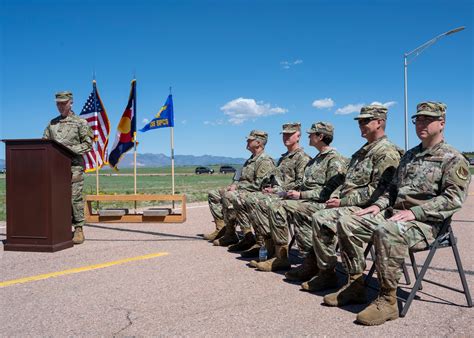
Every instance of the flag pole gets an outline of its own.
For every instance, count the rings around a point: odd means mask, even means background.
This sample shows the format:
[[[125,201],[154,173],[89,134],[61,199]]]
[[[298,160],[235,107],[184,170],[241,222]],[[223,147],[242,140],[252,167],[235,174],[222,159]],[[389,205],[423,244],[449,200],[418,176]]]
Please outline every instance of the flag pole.
[[[134,143],[134,193],[136,196],[137,192],[137,167],[136,163],[137,153],[137,138],[136,127],[133,135]],[[133,110],[134,116],[135,122],[137,117],[137,112],[136,108],[137,104],[136,103],[137,98],[136,93],[136,84],[135,73],[134,75],[134,79],[135,83],[134,88],[134,95],[133,106],[134,104]],[[136,208],[136,200],[135,202],[135,210]]]
[[[172,195],[175,195],[175,182],[174,163],[174,127],[173,125],[170,129],[170,133],[171,143],[170,141],[171,149],[171,165],[172,183]],[[173,199],[172,204],[172,208],[174,211],[175,206],[175,202]],[[170,85],[169,90],[171,96],[172,94],[172,88]]]
[[[94,97],[94,122],[96,126],[96,128],[94,131],[94,154],[95,160],[96,182],[96,195],[99,195],[99,175],[98,154],[98,122],[97,101],[97,95],[95,86],[96,86],[95,68],[93,74]]]

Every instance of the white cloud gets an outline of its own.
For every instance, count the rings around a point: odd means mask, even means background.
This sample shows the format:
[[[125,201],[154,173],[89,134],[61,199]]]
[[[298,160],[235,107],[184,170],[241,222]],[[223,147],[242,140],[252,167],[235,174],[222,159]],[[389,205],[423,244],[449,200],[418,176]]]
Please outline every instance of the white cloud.
[[[303,60],[299,59],[298,59],[294,61],[281,61],[280,64],[281,65],[283,69],[288,69],[295,65],[298,65],[303,63]]]
[[[142,120],[143,125],[144,124],[145,124],[149,123],[149,119],[145,118]]]
[[[323,98],[325,99],[320,99],[313,101],[312,106],[318,109],[327,109],[332,108],[335,104],[335,102],[330,98]]]
[[[213,126],[222,125],[224,124],[224,120],[220,119],[213,121],[209,121],[207,120],[203,122],[204,125],[208,125]]]
[[[271,107],[270,103],[258,102],[254,99],[243,98],[241,97],[230,101],[220,108],[228,118],[228,122],[235,125],[240,124],[248,120],[254,120],[260,117],[286,113],[288,110],[284,108],[278,107]]]
[[[187,125],[187,120],[182,120],[181,123],[185,125],[186,123]]]
[[[386,107],[387,108],[388,108],[398,103],[395,101],[390,101],[383,103],[376,101],[375,101],[370,104],[372,105],[376,104],[378,105],[382,105]]]
[[[350,114],[355,112],[359,112],[360,110],[364,105],[363,103],[358,103],[360,104],[349,104],[343,107],[336,110],[335,114],[342,115]]]

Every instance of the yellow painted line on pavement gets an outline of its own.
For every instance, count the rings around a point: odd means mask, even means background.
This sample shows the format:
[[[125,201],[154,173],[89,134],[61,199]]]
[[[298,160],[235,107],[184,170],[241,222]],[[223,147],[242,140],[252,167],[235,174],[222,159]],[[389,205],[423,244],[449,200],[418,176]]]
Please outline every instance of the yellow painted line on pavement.
[[[160,252],[146,255],[128,258],[123,259],[99,264],[92,265],[71,269],[55,272],[33,276],[17,279],[0,282],[0,288],[18,284],[36,281],[47,279],[49,278],[78,273],[88,271],[94,270],[127,263],[135,261],[144,260],[158,257],[168,255],[168,252]]]

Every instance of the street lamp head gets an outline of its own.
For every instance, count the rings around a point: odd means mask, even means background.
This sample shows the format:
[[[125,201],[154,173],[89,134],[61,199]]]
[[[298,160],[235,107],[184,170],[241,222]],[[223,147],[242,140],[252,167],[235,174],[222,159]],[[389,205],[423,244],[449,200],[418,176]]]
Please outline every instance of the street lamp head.
[[[449,35],[456,33],[465,29],[465,26],[461,26],[461,27],[456,28],[447,32],[447,33],[444,34]]]

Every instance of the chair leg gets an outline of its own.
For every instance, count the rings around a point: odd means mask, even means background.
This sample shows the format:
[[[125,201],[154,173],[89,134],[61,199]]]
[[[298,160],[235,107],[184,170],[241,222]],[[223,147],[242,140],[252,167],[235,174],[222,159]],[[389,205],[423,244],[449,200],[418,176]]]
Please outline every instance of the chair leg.
[[[370,280],[372,277],[375,271],[375,251],[371,242],[369,242],[364,252],[364,256],[366,259],[369,253],[371,254],[372,261],[373,261],[370,269],[368,273],[365,277],[364,281],[365,285],[368,285]]]
[[[465,275],[465,273],[462,265],[460,256],[458,251],[457,246],[456,240],[450,227],[449,233],[451,244],[451,245],[457,266],[458,271],[460,276],[464,292],[468,306],[468,307],[472,307],[473,305],[472,300],[467,282]]]
[[[289,244],[288,247],[288,251],[289,253],[291,249],[295,242],[297,234],[297,231],[294,231],[294,232],[291,239]]]
[[[417,265],[414,253],[411,251],[409,251],[410,260],[412,265],[413,273],[414,271],[415,280],[417,280],[419,275],[419,271]],[[422,284],[420,283],[419,291],[420,290],[424,289],[423,288]]]
[[[408,311],[411,304],[418,290],[420,289],[421,283],[428,269],[436,251],[438,249],[439,243],[438,241],[435,241],[430,250],[428,255],[418,276],[412,290],[409,295],[406,301],[405,305],[404,305],[400,314],[401,317],[404,317]],[[414,261],[411,262],[414,263]]]
[[[405,261],[404,261],[402,265],[403,272],[406,283],[406,285],[410,285],[411,283],[411,281]]]

